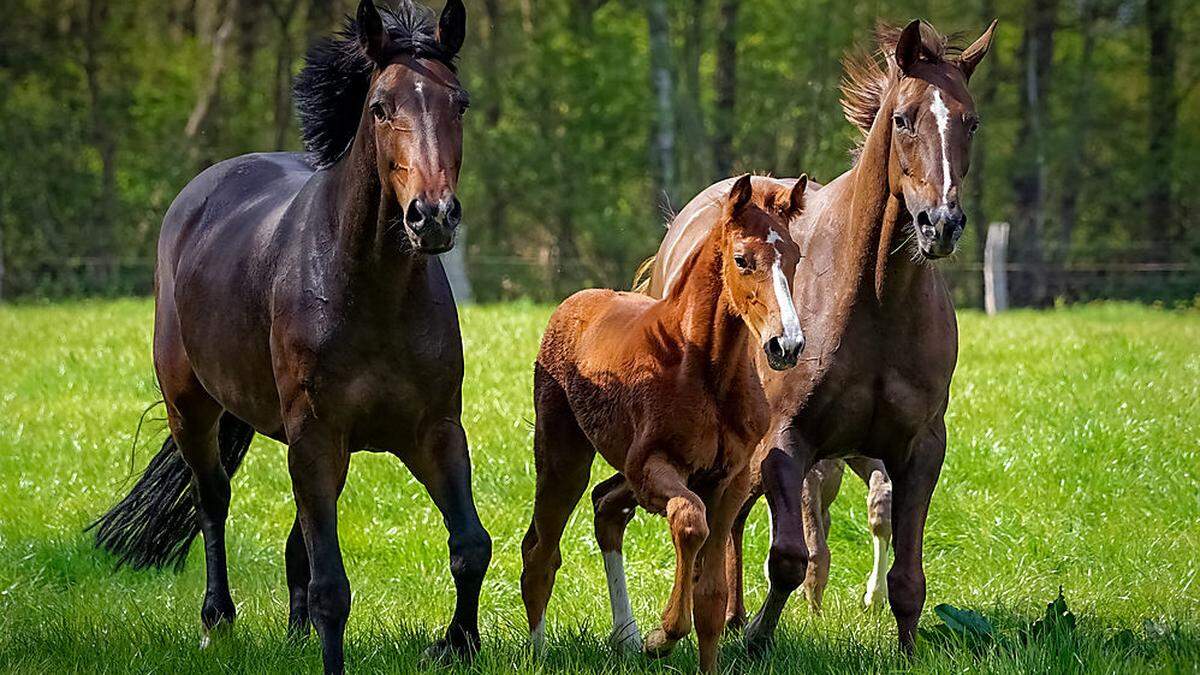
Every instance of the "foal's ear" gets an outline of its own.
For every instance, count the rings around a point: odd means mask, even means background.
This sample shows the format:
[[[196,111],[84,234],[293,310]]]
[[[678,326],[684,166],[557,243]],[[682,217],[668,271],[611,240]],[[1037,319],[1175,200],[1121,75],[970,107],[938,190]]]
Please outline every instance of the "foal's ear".
[[[736,180],[730,190],[728,197],[728,208],[730,213],[736,213],[743,209],[750,202],[752,195],[751,177],[750,174],[744,174]]]
[[[378,64],[382,64],[389,38],[378,10],[372,0],[361,0],[356,15],[356,23],[358,38],[361,46],[369,58]]]
[[[465,39],[466,29],[466,10],[462,0],[448,0],[440,16],[436,36],[438,43],[446,52],[452,56],[457,54],[461,48]]]
[[[897,41],[895,51],[895,61],[901,72],[905,74],[909,74],[913,66],[919,61],[923,47],[921,32],[921,19],[914,19],[902,31]]]
[[[805,199],[805,193],[808,181],[807,174],[801,174],[794,185],[789,192],[783,213],[784,217],[790,220],[800,215],[803,211]]]
[[[975,69],[982,60],[989,50],[998,21],[994,18],[986,31],[972,44],[963,51],[959,59],[959,66],[968,81]]]

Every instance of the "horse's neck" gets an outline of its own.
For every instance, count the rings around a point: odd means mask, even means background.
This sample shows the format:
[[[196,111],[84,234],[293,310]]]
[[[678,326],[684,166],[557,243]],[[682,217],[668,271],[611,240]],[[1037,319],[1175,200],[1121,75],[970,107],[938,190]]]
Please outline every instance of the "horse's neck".
[[[928,271],[901,253],[893,254],[900,240],[898,234],[908,216],[898,197],[892,194],[889,185],[888,167],[891,139],[890,115],[881,110],[864,145],[858,161],[848,174],[844,189],[849,193],[845,198],[833,199],[830,205],[843,211],[829,221],[845,241],[837,246],[833,268],[840,271],[840,282],[834,290],[830,318],[834,321],[836,332],[840,334],[856,310],[878,308],[885,311],[909,303],[920,276]]]
[[[698,350],[703,356],[706,376],[720,394],[726,393],[736,384],[748,357],[746,346],[748,331],[743,321],[732,312],[722,279],[719,229],[715,228],[698,248],[689,266],[677,281],[673,290],[663,302],[666,309],[675,319],[672,323],[678,327],[679,338],[684,345]]]

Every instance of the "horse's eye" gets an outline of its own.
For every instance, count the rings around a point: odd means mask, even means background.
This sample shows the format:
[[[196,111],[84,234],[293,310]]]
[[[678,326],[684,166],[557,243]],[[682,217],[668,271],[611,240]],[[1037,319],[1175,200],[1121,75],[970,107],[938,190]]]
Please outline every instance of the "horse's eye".
[[[469,109],[470,105],[469,102],[465,102],[460,103],[458,113],[459,117],[463,117]]]
[[[976,118],[972,118],[967,121],[967,131],[969,135],[973,136],[978,130],[980,125],[980,121]]]
[[[902,130],[910,133],[913,131],[911,123],[906,115],[899,112],[893,113],[893,121],[896,127]]]
[[[744,273],[750,272],[750,264],[746,257],[743,254],[739,253],[733,256],[734,263],[738,269]]]
[[[386,121],[387,115],[382,102],[377,102],[370,104],[370,110],[375,120],[381,122]]]

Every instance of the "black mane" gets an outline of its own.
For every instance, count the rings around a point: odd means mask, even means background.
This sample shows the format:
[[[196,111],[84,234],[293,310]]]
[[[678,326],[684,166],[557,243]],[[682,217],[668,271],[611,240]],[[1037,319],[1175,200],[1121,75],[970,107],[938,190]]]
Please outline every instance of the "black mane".
[[[347,15],[344,27],[335,35],[315,43],[307,53],[304,67],[297,77],[293,89],[293,96],[299,118],[304,145],[317,168],[326,168],[336,163],[348,150],[355,136],[375,64],[363,50],[356,21]],[[379,12],[389,36],[388,58],[408,55],[436,60],[455,70],[454,54],[447,52],[438,42],[436,36],[436,21],[432,11],[409,0],[399,0],[396,9],[380,7]]]

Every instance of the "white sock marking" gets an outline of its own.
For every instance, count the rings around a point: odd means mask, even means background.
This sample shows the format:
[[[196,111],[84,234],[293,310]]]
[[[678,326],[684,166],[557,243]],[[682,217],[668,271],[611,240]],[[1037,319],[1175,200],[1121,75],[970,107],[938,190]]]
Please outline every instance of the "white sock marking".
[[[530,641],[535,653],[540,653],[544,651],[545,643],[545,618],[544,616],[530,633]]]
[[[634,618],[626,584],[626,576],[624,571],[622,554],[618,551],[609,551],[602,554],[604,563],[613,622],[613,626],[610,641],[615,647],[635,647],[640,649],[640,635]]]
[[[873,535],[874,560],[873,567],[868,579],[866,592],[864,596],[864,605],[870,608],[880,606],[887,597],[886,582],[886,569],[889,546],[887,539],[878,535]]]
[[[933,95],[933,101],[931,105],[931,110],[934,114],[940,136],[941,146],[943,181],[943,204],[948,200],[948,194],[951,184],[950,167],[947,149],[947,140],[949,116],[949,111],[944,103],[939,88],[932,87]]]

